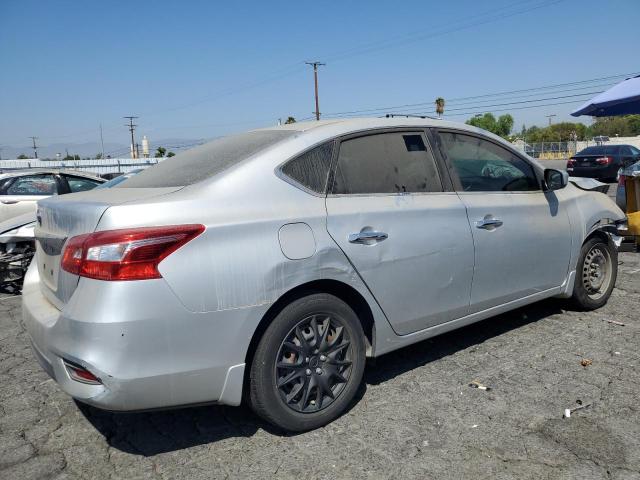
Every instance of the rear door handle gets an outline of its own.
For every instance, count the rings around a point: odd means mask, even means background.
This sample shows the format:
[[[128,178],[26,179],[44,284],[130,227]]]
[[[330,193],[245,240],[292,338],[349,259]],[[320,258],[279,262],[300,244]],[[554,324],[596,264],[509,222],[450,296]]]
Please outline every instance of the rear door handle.
[[[364,243],[364,244],[377,242],[382,241],[388,238],[388,234],[383,232],[373,231],[361,231],[361,232],[349,234],[348,239],[349,243]]]
[[[492,217],[487,218],[488,216],[483,219],[479,220],[475,222],[476,227],[480,229],[492,230],[503,225],[503,221],[499,220]]]
[[[4,204],[8,205],[11,204],[15,204],[19,203],[19,200],[2,200],[1,203]]]

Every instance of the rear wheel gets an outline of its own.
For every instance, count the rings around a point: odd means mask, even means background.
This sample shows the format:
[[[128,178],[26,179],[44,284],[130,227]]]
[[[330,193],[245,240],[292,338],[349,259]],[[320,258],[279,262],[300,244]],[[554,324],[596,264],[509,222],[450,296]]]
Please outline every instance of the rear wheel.
[[[325,425],[339,416],[349,406],[361,383],[365,362],[364,334],[358,317],[346,303],[334,296],[327,294],[313,294],[294,301],[280,312],[266,330],[256,349],[250,372],[250,403],[256,413],[274,425],[290,431],[305,431]]]
[[[617,274],[617,251],[611,243],[599,237],[594,237],[585,242],[582,247],[577,270],[572,300],[580,309],[591,310],[599,308],[607,302],[615,285]]]

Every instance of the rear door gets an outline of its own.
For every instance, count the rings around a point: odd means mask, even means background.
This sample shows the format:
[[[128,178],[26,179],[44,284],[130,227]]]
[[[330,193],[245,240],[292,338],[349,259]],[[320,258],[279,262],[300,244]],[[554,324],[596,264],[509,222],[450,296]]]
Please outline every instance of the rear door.
[[[475,248],[475,267],[471,297],[471,310],[475,312],[560,286],[567,276],[571,250],[570,226],[566,210],[554,192],[543,192],[534,168],[523,158],[488,138],[454,130],[440,130],[438,137],[438,149],[450,170],[453,182],[466,208]]]
[[[11,181],[4,184],[0,196],[0,221],[4,221],[19,215],[30,212],[35,212],[36,206],[36,202],[47,197],[58,194],[58,186],[56,178],[53,174],[36,174],[19,176]]]
[[[326,201],[328,232],[344,252],[376,299],[397,333],[406,334],[462,316],[468,312],[473,266],[473,245],[464,205],[453,191],[444,191],[439,172],[423,130],[378,132],[341,139]]]

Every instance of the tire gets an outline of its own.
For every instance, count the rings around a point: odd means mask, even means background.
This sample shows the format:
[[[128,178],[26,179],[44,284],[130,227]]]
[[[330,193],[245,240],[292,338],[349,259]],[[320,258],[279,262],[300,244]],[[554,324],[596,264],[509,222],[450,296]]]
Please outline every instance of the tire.
[[[572,298],[574,305],[582,310],[596,310],[606,304],[615,285],[617,274],[617,251],[610,241],[606,241],[599,237],[593,237],[586,241],[582,246],[576,270],[576,276]]]
[[[362,326],[356,314],[345,302],[330,294],[318,293],[299,298],[288,305],[276,316],[259,341],[251,366],[249,382],[249,399],[252,409],[262,418],[274,425],[288,431],[299,432],[310,430],[326,425],[342,414],[351,403],[361,384],[365,363],[365,344]]]

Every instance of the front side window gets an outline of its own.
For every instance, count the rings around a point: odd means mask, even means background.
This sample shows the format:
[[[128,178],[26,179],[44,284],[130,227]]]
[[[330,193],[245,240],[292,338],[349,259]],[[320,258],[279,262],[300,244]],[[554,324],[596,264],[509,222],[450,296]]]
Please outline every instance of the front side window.
[[[333,183],[332,194],[396,194],[418,192],[432,192],[443,191],[433,156],[426,146],[426,141],[420,132],[398,132],[369,135],[344,141],[341,144]]]
[[[6,193],[8,195],[23,195],[38,196],[53,195],[57,193],[56,179],[51,175],[32,175],[19,177],[7,188]]]
[[[333,142],[329,142],[312,149],[287,162],[282,168],[281,172],[301,185],[317,193],[325,193],[328,175],[330,170],[333,150]]]
[[[463,191],[505,192],[512,191],[535,191],[540,190],[539,182],[532,167],[526,162],[508,150],[488,141],[474,136],[457,133],[441,132],[440,136],[441,140],[441,148],[451,163],[458,177]]]
[[[96,181],[89,179],[78,177],[66,176],[66,178],[69,188],[72,193],[90,190],[101,184]]]

